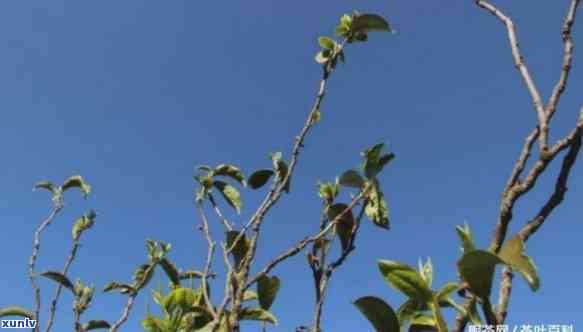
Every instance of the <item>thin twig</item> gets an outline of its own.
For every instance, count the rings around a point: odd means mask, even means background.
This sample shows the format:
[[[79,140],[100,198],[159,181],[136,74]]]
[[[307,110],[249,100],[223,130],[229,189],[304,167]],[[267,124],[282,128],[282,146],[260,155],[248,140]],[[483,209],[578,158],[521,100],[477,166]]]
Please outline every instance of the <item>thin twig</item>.
[[[511,18],[506,15],[498,8],[485,0],[477,0],[476,4],[480,7],[486,10],[499,19],[505,26],[507,30],[510,45],[515,66],[519,72],[531,96],[538,119],[538,121],[541,131],[539,138],[539,143],[541,151],[545,151],[547,147],[548,127],[548,119],[544,107],[540,93],[525,63],[520,50],[515,26]]]
[[[278,256],[269,263],[259,272],[247,282],[245,289],[246,289],[255,283],[260,278],[270,273],[278,264],[302,251],[308,244],[315,242],[324,237],[332,228],[336,223],[340,221],[343,216],[354,208],[359,202],[366,195],[366,191],[362,191],[359,195],[355,196],[345,210],[340,213],[331,221],[327,224],[325,228],[318,233],[310,237],[307,237],[300,241],[290,248]]]
[[[213,317],[216,318],[216,313],[209,296],[207,288],[207,276],[209,275],[212,264],[214,253],[215,248],[215,244],[210,233],[208,220],[204,212],[204,208],[200,201],[197,206],[202,222],[202,230],[208,245],[208,250],[203,273],[202,278],[202,289],[203,295],[207,308]]]
[[[580,1],[581,0],[572,0],[570,7],[566,15],[561,31],[561,35],[564,45],[564,56],[559,79],[554,88],[546,108],[547,115],[550,120],[555,112],[561,96],[565,89],[571,68],[572,64],[574,44],[572,38],[572,28],[575,21],[576,14]]]
[[[47,218],[39,225],[34,234],[33,244],[33,248],[31,256],[29,262],[29,270],[28,272],[30,281],[33,289],[34,295],[35,306],[34,308],[35,318],[37,322],[36,326],[34,327],[34,331],[36,332],[40,331],[40,327],[38,322],[40,321],[41,295],[41,291],[36,281],[35,267],[39,252],[40,246],[40,237],[45,228],[49,226],[56,216],[62,209],[62,204],[57,203],[50,212]]]
[[[227,230],[228,231],[232,231],[233,227],[231,223],[224,216],[216,203],[216,202],[213,196],[209,192],[208,197],[213,209]]]
[[[110,327],[109,332],[116,332],[127,320],[128,319],[136,298],[138,294],[137,292],[133,292],[129,294],[128,299],[125,306],[124,306],[122,314],[118,320]]]
[[[62,284],[59,284],[51,301],[50,305],[49,314],[49,318],[45,332],[49,332],[53,325],[56,309],[57,304],[61,293],[63,288]],[[72,248],[63,268],[62,274],[66,276],[71,265],[75,257],[80,243],[77,237],[73,242]]]

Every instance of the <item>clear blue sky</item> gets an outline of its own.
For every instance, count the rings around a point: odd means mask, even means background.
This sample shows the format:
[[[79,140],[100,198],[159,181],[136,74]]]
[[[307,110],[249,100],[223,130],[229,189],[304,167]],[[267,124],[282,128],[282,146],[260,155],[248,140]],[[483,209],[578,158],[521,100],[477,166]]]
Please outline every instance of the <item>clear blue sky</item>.
[[[46,192],[31,193],[32,183],[46,178],[57,182],[79,172],[94,186],[94,194],[85,202],[77,194],[67,195],[64,213],[44,234],[38,270],[61,270],[69,245],[72,220],[91,207],[99,213],[96,227],[86,234],[70,277],[94,282],[99,289],[110,280],[130,280],[134,268],[146,260],[144,238],[155,238],[173,243],[172,257],[181,267],[201,268],[207,247],[194,227],[198,220],[193,203],[192,175],[195,165],[233,162],[248,172],[271,165],[267,153],[282,150],[286,156],[310,108],[322,70],[313,60],[319,35],[332,33],[340,15],[353,11],[377,12],[389,18],[398,35],[371,35],[369,43],[347,48],[347,65],[341,65],[331,81],[323,109],[323,119],[307,141],[290,195],[267,218],[258,261],[260,265],[317,228],[320,204],[315,188],[316,180],[328,180],[360,162],[360,151],[382,140],[398,156],[382,179],[391,210],[392,230],[384,233],[366,223],[358,240],[358,249],[333,278],[324,315],[325,331],[366,331],[371,327],[349,302],[362,295],[378,294],[396,307],[403,298],[385,285],[376,267],[377,258],[393,259],[416,265],[418,257],[432,257],[438,285],[455,279],[459,244],[453,227],[468,220],[482,248],[489,244],[502,188],[524,139],[536,121],[530,100],[512,64],[504,28],[494,18],[474,6],[472,1],[349,1],[319,2],[73,1],[3,1],[0,6],[0,146],[2,150],[0,217],[3,227],[0,250],[3,254],[0,305],[32,306],[32,292],[25,274],[34,229],[46,214],[51,203]],[[527,246],[540,269],[542,288],[534,295],[518,276],[511,301],[509,323],[582,324],[580,299],[583,295],[581,257],[583,167],[581,160],[573,170],[567,199]],[[516,21],[525,59],[546,98],[558,75],[562,53],[559,29],[567,5],[566,1],[503,4]],[[274,272],[282,277],[283,289],[273,308],[280,321],[279,331],[291,331],[295,326],[311,324],[313,296],[311,274],[301,254]],[[583,84],[580,52],[577,48],[569,89],[561,103],[552,137],[557,138],[571,128],[583,100],[576,93]],[[525,222],[547,197],[557,168],[552,167],[537,189],[518,205],[512,231]],[[98,293],[84,319],[116,319],[125,300],[122,295]],[[71,330],[71,295],[64,294],[55,331]],[[147,294],[142,294],[124,331],[139,331]],[[240,224],[250,214],[262,195],[245,192],[243,217],[228,214]],[[575,42],[582,44],[583,22],[575,26]],[[43,298],[47,301],[51,284],[42,280]],[[217,294],[223,283],[214,286]]]

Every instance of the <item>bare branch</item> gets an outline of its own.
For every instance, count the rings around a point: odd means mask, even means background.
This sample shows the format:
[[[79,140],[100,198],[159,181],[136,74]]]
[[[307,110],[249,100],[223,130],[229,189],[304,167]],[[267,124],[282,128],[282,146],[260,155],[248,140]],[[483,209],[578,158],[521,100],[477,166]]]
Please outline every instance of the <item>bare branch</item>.
[[[213,209],[227,230],[227,231],[231,231],[233,230],[233,226],[232,225],[224,216],[216,203],[216,202],[213,196],[209,192],[208,197]]]
[[[515,26],[511,18],[506,15],[498,8],[485,0],[476,0],[476,4],[480,7],[486,10],[499,19],[505,26],[507,30],[510,45],[515,66],[519,72],[531,96],[535,110],[537,114],[538,121],[541,132],[539,138],[540,151],[544,151],[547,147],[548,135],[548,120],[540,93],[525,63],[520,50]]]
[[[521,152],[519,158],[516,162],[503,193],[503,197],[507,194],[518,181],[525,167],[526,163],[530,157],[532,149],[534,143],[538,137],[539,133],[538,127],[536,127],[526,139],[525,143]]]
[[[499,325],[504,323],[508,313],[508,309],[509,301],[512,290],[512,285],[513,273],[511,267],[504,267],[502,274],[502,279],[500,285],[498,306],[497,307],[496,319]]]
[[[215,248],[215,244],[210,233],[209,227],[208,220],[204,212],[204,209],[201,202],[197,202],[197,206],[202,222],[202,230],[206,239],[208,246],[207,256],[206,258],[205,265],[202,277],[202,289],[203,295],[207,308],[213,317],[216,318],[216,313],[214,308],[210,300],[207,288],[207,277],[209,274],[211,269],[214,253]]]
[[[41,291],[36,281],[35,267],[40,247],[40,237],[45,228],[49,226],[56,216],[62,209],[62,204],[57,202],[50,212],[47,218],[39,225],[34,234],[33,244],[33,248],[31,256],[29,260],[29,270],[28,272],[30,281],[33,289],[35,302],[35,307],[34,311],[35,315],[35,319],[39,322],[41,303]],[[34,329],[35,332],[41,331],[38,322]]]
[[[564,45],[564,56],[559,79],[554,88],[552,94],[546,107],[546,110],[549,121],[554,114],[561,96],[565,89],[571,68],[574,44],[572,38],[572,27],[575,21],[577,9],[580,3],[580,0],[572,0],[570,7],[566,15],[561,31],[561,35]]]
[[[133,292],[129,294],[128,299],[125,306],[124,306],[122,314],[118,320],[110,327],[109,332],[116,332],[127,320],[128,319],[136,298],[138,294],[137,292]]]
[[[252,278],[250,280],[245,287],[246,289],[256,282],[260,278],[266,275],[274,269],[278,264],[302,251],[307,245],[316,241],[324,237],[341,218],[347,213],[353,209],[366,194],[367,192],[363,191],[353,199],[344,211],[339,214],[331,221],[327,224],[325,228],[315,235],[305,238],[289,249],[275,258],[265,267]]]
[[[576,160],[581,147],[581,130],[572,142],[568,152],[564,157],[559,175],[556,182],[554,191],[548,200],[539,212],[536,217],[526,224],[519,232],[520,237],[525,241],[537,231],[542,225],[546,219],[557,206],[563,201],[565,193],[567,192],[567,182],[572,168]]]
[[[63,288],[62,284],[59,284],[51,301],[49,312],[49,318],[45,332],[49,332],[52,327],[54,320],[56,309],[57,304],[61,293]],[[79,245],[79,238],[74,239],[73,245],[71,249],[70,253],[66,261],[63,269],[62,274],[66,276],[70,267],[72,263],[75,258]]]

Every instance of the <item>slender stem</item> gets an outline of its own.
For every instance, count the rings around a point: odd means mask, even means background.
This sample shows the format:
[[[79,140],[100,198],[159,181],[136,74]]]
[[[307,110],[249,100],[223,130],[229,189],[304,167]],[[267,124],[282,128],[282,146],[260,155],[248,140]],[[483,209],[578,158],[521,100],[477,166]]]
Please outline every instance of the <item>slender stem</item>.
[[[129,295],[125,306],[124,306],[122,314],[118,320],[110,327],[109,332],[116,332],[127,320],[133,307],[135,300],[137,296],[137,292],[134,292]]]
[[[209,275],[212,265],[213,258],[215,249],[215,244],[210,233],[209,225],[208,220],[204,212],[204,208],[201,203],[197,203],[197,207],[202,221],[202,230],[208,245],[208,249],[207,254],[205,265],[202,277],[202,289],[203,295],[207,308],[213,317],[216,318],[216,312],[213,306],[208,293],[207,286],[207,276]]]
[[[33,289],[35,305],[34,309],[35,317],[37,323],[33,331],[36,332],[40,331],[39,320],[40,322],[41,294],[41,290],[36,281],[35,267],[39,252],[40,248],[40,242],[41,234],[45,228],[49,226],[56,216],[62,209],[62,203],[55,203],[55,206],[51,210],[48,216],[37,228],[34,234],[33,243],[33,248],[31,256],[29,260],[29,266],[28,273],[31,284]]]
[[[45,332],[49,332],[53,325],[58,301],[63,288],[62,284],[59,284],[51,301],[50,305],[49,314],[49,318]],[[63,267],[62,274],[66,276],[71,265],[75,258],[78,248],[80,244],[79,239],[75,239],[74,241],[68,257]]]

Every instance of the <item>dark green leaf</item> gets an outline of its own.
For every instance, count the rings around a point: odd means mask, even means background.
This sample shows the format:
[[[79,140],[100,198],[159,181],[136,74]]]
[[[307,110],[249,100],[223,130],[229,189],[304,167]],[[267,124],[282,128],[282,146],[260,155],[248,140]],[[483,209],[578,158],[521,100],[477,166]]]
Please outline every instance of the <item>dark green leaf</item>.
[[[261,308],[268,311],[271,307],[275,299],[280,287],[280,281],[277,276],[269,277],[264,275],[258,279],[257,290],[259,303]]]
[[[278,323],[276,318],[273,314],[266,310],[259,308],[254,308],[246,307],[241,310],[240,316],[242,320],[252,320],[268,322],[272,324],[277,326]]]
[[[421,304],[414,299],[408,299],[398,308],[397,312],[397,316],[400,324],[403,329],[416,315],[428,309],[428,306],[425,304]]]
[[[374,14],[354,14],[352,21],[352,29],[354,32],[365,33],[376,31],[381,31],[390,32],[391,30],[389,23],[385,20],[382,16]]]
[[[222,181],[214,181],[214,185],[221,193],[229,205],[230,205],[235,209],[238,214],[240,214],[242,205],[241,197],[239,191],[234,187]]]
[[[35,315],[33,312],[18,306],[12,306],[10,307],[0,308],[0,318],[10,316],[15,316],[27,318],[33,320],[35,319]]]
[[[458,269],[463,280],[469,283],[470,291],[482,299],[486,299],[490,296],[495,269],[496,265],[503,262],[499,257],[490,252],[481,250],[474,250],[464,254],[458,264]]]
[[[428,303],[432,300],[433,294],[426,282],[419,274],[419,273],[409,266],[398,262],[387,260],[380,260],[378,264],[381,273],[388,284],[406,295],[410,298],[422,303]]]
[[[130,285],[116,282],[110,282],[104,287],[103,292],[108,292],[114,290],[118,290],[123,294],[130,294],[135,292],[136,291],[134,287]]]
[[[252,174],[251,175],[248,180],[248,183],[251,189],[257,189],[265,185],[270,178],[270,177],[274,175],[274,171],[265,169],[264,169],[256,171]]]
[[[320,64],[324,64],[330,60],[330,52],[324,51],[320,51],[316,54],[315,59],[315,61]]]
[[[336,45],[336,42],[330,38],[325,36],[321,36],[318,40],[320,45],[323,49],[332,50],[334,50]]]
[[[348,170],[342,174],[339,180],[339,183],[344,186],[356,188],[360,189],[364,186],[365,182],[361,175],[355,170]]]
[[[78,188],[81,190],[83,197],[87,197],[91,191],[91,186],[87,183],[85,181],[82,176],[78,175],[75,175],[70,177],[66,180],[62,186],[62,188],[63,192],[64,192],[71,188]]]
[[[231,253],[232,253],[235,263],[236,268],[239,268],[241,262],[245,256],[249,248],[249,243],[244,234],[241,239],[237,243],[234,247]],[[233,247],[233,243],[237,238],[240,232],[236,231],[230,231],[226,233],[227,244],[228,248]]]
[[[188,270],[190,271],[185,271],[180,273],[179,276],[180,280],[193,279],[198,279],[202,278],[203,274],[203,272],[192,270]]]
[[[54,194],[56,193],[56,187],[49,181],[42,181],[35,183],[33,187],[33,191],[35,191],[39,189],[44,189],[49,191]]]
[[[133,277],[134,281],[133,285],[136,290],[137,291],[141,289],[147,285],[150,281],[154,273],[156,264],[152,263],[144,264],[139,266],[134,273]]]
[[[352,211],[348,209],[348,205],[342,203],[338,203],[329,207],[327,211],[328,220],[332,221],[339,218],[335,225],[335,229],[338,235],[341,242],[341,246],[343,251],[345,251],[349,248],[353,229],[355,224],[355,220]]]
[[[503,261],[521,274],[525,279],[529,285],[532,291],[537,291],[540,286],[540,282],[536,267],[532,259],[524,253],[525,249],[525,245],[521,238],[517,235],[506,242],[500,251],[499,256]]]
[[[215,176],[222,176],[229,177],[235,180],[241,184],[241,185],[245,186],[246,184],[244,175],[241,170],[233,165],[227,164],[222,164],[215,167],[212,173]]]
[[[391,307],[381,299],[371,296],[365,296],[367,297],[362,297],[355,301],[354,304],[359,310],[369,321],[374,327],[376,332],[399,332],[399,320]]]
[[[58,283],[64,287],[74,292],[74,286],[73,284],[66,276],[59,272],[52,271],[48,271],[40,274],[40,276],[50,279]]]
[[[90,321],[83,325],[83,330],[86,331],[97,329],[108,329],[111,327],[109,323],[107,321],[103,320],[90,320]]]
[[[180,285],[180,275],[178,270],[174,264],[166,258],[162,258],[159,262],[163,269],[173,285],[178,286]]]

